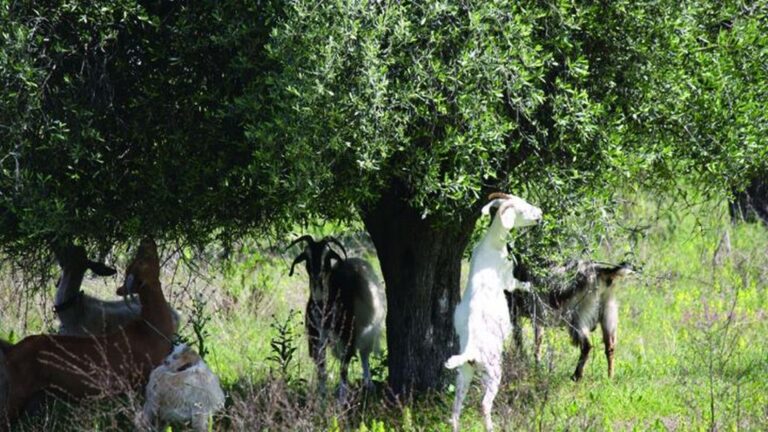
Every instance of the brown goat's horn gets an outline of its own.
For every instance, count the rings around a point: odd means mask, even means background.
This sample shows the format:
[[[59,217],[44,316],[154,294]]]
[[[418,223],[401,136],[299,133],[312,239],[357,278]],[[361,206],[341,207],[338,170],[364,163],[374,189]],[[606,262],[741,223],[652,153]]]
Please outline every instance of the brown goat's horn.
[[[302,241],[306,241],[310,244],[314,244],[315,242],[311,235],[304,235],[292,241],[285,249],[286,250],[290,249],[292,246]]]
[[[323,238],[322,242],[329,243],[333,243],[337,245],[342,251],[346,260],[347,256],[347,253],[344,247],[339,240],[332,236],[327,236]]]
[[[489,200],[500,199],[507,199],[512,198],[512,195],[506,193],[500,192],[494,192],[490,194],[489,194],[488,198]]]

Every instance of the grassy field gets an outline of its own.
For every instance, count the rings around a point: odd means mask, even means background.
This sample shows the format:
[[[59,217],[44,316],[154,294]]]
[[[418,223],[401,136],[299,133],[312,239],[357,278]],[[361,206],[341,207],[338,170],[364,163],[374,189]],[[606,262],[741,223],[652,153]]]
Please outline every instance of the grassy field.
[[[594,348],[581,383],[568,380],[578,357],[578,350],[570,345],[564,329],[548,329],[545,333],[542,362],[538,366],[528,358],[506,358],[502,390],[496,400],[495,423],[503,430],[768,430],[768,230],[758,224],[730,224],[724,204],[697,206],[686,212],[663,212],[649,200],[641,200],[626,207],[621,226],[644,226],[633,238],[619,230],[601,240],[596,258],[617,261],[630,252],[642,272],[621,282],[619,339],[616,354],[616,374],[608,380],[599,331],[592,335]],[[305,272],[288,277],[291,258],[267,247],[251,244],[231,254],[227,264],[182,266],[183,256],[174,256],[165,266],[164,282],[167,295],[188,320],[181,333],[194,343],[197,339],[190,319],[204,335],[208,363],[220,377],[228,395],[227,410],[214,418],[213,430],[281,430],[446,431],[453,389],[410,403],[394,403],[381,396],[353,392],[348,405],[340,406],[334,399],[315,396],[314,370],[306,350],[302,315],[307,293]],[[61,402],[50,405],[42,414],[17,426],[21,430],[126,430],[141,401],[140,395],[129,395],[118,400],[79,404]],[[6,269],[0,296],[3,307],[0,335],[16,340],[22,335],[53,328],[56,324],[50,308],[52,291],[22,299],[12,287],[19,282]],[[482,430],[478,389],[471,390],[462,419],[464,430]],[[118,279],[88,280],[86,290],[109,296]],[[382,383],[386,380],[385,351],[373,360],[375,379]],[[352,379],[359,384],[359,362],[351,364]],[[359,242],[352,255],[370,253],[364,242]],[[339,227],[324,227],[316,233],[339,232]],[[530,328],[525,328],[528,354],[532,338]]]

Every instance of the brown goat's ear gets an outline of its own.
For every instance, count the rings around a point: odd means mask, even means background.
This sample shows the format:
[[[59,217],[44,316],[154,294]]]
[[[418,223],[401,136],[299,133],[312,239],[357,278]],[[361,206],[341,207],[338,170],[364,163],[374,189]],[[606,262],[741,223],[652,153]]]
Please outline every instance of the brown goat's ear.
[[[307,253],[303,252],[297,256],[294,260],[291,266],[290,273],[289,271],[289,276],[293,276],[295,266],[301,262],[307,260],[308,258]]]
[[[99,276],[110,276],[115,275],[117,271],[113,268],[101,263],[89,260],[87,264],[88,269],[89,269],[95,274]]]

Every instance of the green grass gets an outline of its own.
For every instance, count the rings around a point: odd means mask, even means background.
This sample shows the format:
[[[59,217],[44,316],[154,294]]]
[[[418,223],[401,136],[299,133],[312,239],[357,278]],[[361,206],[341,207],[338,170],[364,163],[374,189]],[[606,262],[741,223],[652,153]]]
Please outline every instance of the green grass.
[[[604,240],[595,258],[618,261],[630,250],[643,271],[623,281],[618,295],[621,305],[615,376],[608,380],[599,329],[591,336],[594,347],[582,381],[575,384],[568,380],[578,357],[578,350],[570,345],[565,331],[560,328],[546,329],[542,364],[536,367],[530,359],[506,359],[504,385],[495,403],[495,421],[500,430],[710,430],[768,430],[768,230],[757,224],[729,224],[724,206],[710,204],[668,217],[656,217],[659,209],[646,199],[627,208],[623,226],[651,225],[632,250],[627,239],[617,234]],[[203,268],[206,278],[166,280],[166,290],[186,315],[190,297],[198,291],[206,293],[206,311],[212,319],[206,324],[209,366],[219,375],[230,396],[226,413],[217,417],[214,430],[346,430],[377,431],[401,430],[446,431],[453,389],[409,405],[390,404],[382,397],[355,396],[353,408],[339,407],[332,398],[324,400],[315,396],[314,368],[307,353],[301,315],[290,315],[292,310],[303,312],[307,292],[304,272],[288,277],[291,258],[264,252],[261,246],[251,245],[223,271]],[[269,343],[277,338],[275,323],[289,323],[294,335],[288,339],[296,349],[286,377],[275,362],[267,359],[273,354]],[[2,334],[32,332],[52,324],[50,311],[42,306],[32,306],[30,326],[26,331],[12,312],[3,316]],[[89,415],[78,411],[78,426],[87,418],[90,429],[111,430],[113,425],[126,426],[128,414],[117,420],[103,413],[110,404],[129,405],[123,401],[89,405]],[[463,431],[482,431],[479,409],[480,388],[471,390],[462,418]],[[730,251],[715,265],[714,253],[725,232],[730,236]],[[374,362],[380,381],[385,379],[385,369],[380,358]],[[351,374],[356,383],[360,379],[359,362],[352,363]],[[72,408],[57,408],[51,416],[71,416]],[[109,283],[97,282],[86,289],[102,288],[107,296]],[[29,422],[21,426],[31,431],[41,423]],[[526,343],[532,340],[530,328],[526,328]],[[332,363],[333,380],[337,378],[337,366]]]

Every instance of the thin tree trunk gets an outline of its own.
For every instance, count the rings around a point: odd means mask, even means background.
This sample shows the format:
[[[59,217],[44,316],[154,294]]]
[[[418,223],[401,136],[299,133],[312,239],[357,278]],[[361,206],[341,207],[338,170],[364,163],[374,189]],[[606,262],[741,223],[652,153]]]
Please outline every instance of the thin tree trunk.
[[[460,285],[461,259],[471,235],[479,211],[468,212],[468,216],[460,221],[440,227],[429,218],[422,218],[419,212],[409,207],[401,196],[390,190],[371,208],[363,212],[363,219],[376,247],[386,287],[388,305],[387,328],[389,383],[393,392],[398,395],[441,389],[445,383],[447,374],[443,364],[448,357],[456,353],[457,343],[453,326],[453,311],[460,298]]]

